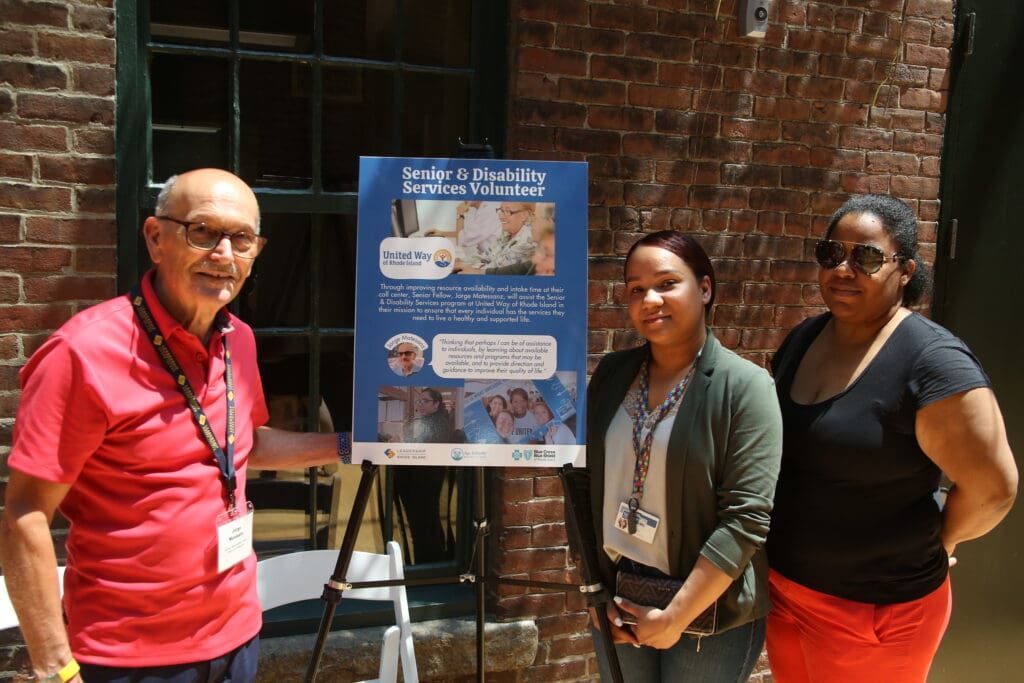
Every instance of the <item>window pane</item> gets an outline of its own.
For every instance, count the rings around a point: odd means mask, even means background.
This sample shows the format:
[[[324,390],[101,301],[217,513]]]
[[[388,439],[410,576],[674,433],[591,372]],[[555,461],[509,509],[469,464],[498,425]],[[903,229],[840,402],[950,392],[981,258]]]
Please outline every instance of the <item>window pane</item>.
[[[386,71],[363,69],[323,69],[324,100],[322,105],[323,117],[323,188],[332,191],[357,191],[358,159],[360,155],[371,156],[392,155],[397,153],[392,132],[396,113],[393,92],[393,75]]]
[[[348,0],[344,2],[327,2],[324,7],[324,49],[326,54],[334,56],[351,57],[379,60],[390,60],[394,58],[395,48],[394,36],[397,23],[395,16],[395,0]]]
[[[409,156],[450,156],[456,148],[458,138],[469,139],[468,121],[469,117],[469,78],[460,76],[442,76],[430,74],[409,73],[404,76],[405,84],[402,126],[402,154]]]
[[[353,350],[353,337],[329,337],[321,340],[320,391],[336,431],[351,430],[352,400]]]
[[[353,337],[335,329],[354,326],[355,217],[321,213],[311,192],[314,155],[321,158],[323,188],[328,191],[357,191],[359,155],[450,155],[459,137],[468,138],[471,76],[413,74],[405,66],[471,67],[473,1],[427,2],[423,0],[355,0],[323,2],[323,21],[314,28],[314,0],[284,3],[261,0],[182,0],[149,3],[151,42],[230,47],[229,8],[238,6],[238,38],[243,49],[299,54],[313,52],[315,28],[321,31],[326,55],[377,61],[379,69],[323,65],[323,101],[313,102],[312,65],[244,58],[239,66],[238,102],[232,102],[232,59],[147,54],[152,96],[152,168],[156,179],[202,165],[231,168],[233,144],[240,155],[239,174],[254,187],[298,190],[294,204],[287,194],[275,197],[274,213],[263,215],[262,231],[271,241],[254,266],[253,277],[237,301],[240,316],[258,329],[287,328],[258,333],[259,361],[273,426],[291,430],[347,430],[351,428]],[[385,468],[370,499],[356,548],[382,552],[384,539],[400,540],[410,563],[425,565],[468,556],[472,479],[465,468]],[[256,536],[258,550],[309,547],[309,470],[273,473],[250,470],[250,493],[259,499]],[[359,465],[318,469],[317,543],[338,546],[361,474]],[[313,133],[313,111],[322,115],[322,132]]]
[[[174,2],[163,1],[150,2],[150,27],[151,39],[156,42],[201,45],[224,45],[229,43],[228,24],[228,0],[178,0]]]
[[[153,175],[156,180],[162,180],[175,173],[198,167],[227,167],[228,149],[228,111],[229,75],[227,62],[215,59],[157,54],[153,56],[151,71],[152,115]]]
[[[402,61],[409,63],[456,67],[467,67],[470,62],[471,13],[470,0],[449,0],[443,3],[432,0],[407,0],[405,7],[407,12],[405,40],[402,51]]]
[[[422,565],[451,561],[457,557],[459,486],[458,468],[433,466],[389,466],[387,470],[388,482],[391,486],[393,507],[393,539],[400,543],[407,565]]]
[[[310,66],[303,64],[260,62],[244,62],[241,66],[240,100],[241,132],[241,177],[252,186],[303,189],[311,186],[311,145]]]
[[[350,328],[354,326],[356,249],[356,215],[331,215],[325,216],[322,244],[319,252],[322,259],[321,276],[319,284],[321,293],[319,314],[321,326]]]
[[[284,2],[277,0],[243,0],[239,2],[240,44],[245,48],[281,52],[310,52],[312,48],[311,37],[313,22],[313,13],[312,0],[291,0]]]
[[[320,409],[321,401],[310,400],[308,379],[309,351],[307,340],[299,337],[260,337],[258,341],[258,356],[265,397],[270,416],[268,426],[291,431],[330,431],[332,427],[326,411]],[[254,504],[256,511],[254,523],[254,548],[262,555],[311,547],[308,514],[310,507],[310,479],[308,470],[274,471],[250,468],[247,473],[246,499]],[[318,511],[317,538],[319,547],[325,547],[328,539],[333,480],[330,472],[324,471],[318,482],[316,507]]]
[[[264,214],[261,218],[261,234],[269,238],[269,242],[254,263],[250,281],[239,300],[241,317],[255,327],[305,327],[309,323],[310,216],[302,214]]]

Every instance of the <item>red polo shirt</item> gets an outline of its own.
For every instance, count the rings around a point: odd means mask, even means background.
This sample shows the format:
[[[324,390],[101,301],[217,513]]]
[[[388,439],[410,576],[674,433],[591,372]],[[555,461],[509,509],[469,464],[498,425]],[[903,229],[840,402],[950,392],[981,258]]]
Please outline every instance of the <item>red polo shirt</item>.
[[[40,479],[72,485],[59,509],[70,522],[64,604],[73,654],[81,661],[119,667],[177,664],[218,657],[252,638],[261,628],[261,612],[255,588],[255,556],[218,574],[216,517],[226,509],[225,493],[216,461],[194,422],[183,397],[139,323],[127,296],[121,296],[80,312],[51,336],[21,371],[22,391],[8,466]],[[256,359],[254,336],[250,328],[229,313],[206,347],[168,314],[154,294],[151,270],[143,279],[142,290],[156,322],[186,374],[223,447],[227,413],[223,338],[230,344],[235,388],[237,435],[235,455],[240,500],[244,500],[245,470],[255,428],[268,420]]]

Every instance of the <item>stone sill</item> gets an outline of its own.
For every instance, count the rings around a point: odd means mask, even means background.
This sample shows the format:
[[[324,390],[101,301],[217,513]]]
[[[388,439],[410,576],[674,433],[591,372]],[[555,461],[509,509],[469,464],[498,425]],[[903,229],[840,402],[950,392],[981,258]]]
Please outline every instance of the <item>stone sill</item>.
[[[461,676],[471,676],[476,674],[476,618],[429,620],[412,624],[413,638],[419,676],[422,681],[445,680]],[[381,640],[385,627],[344,630],[330,633],[324,648],[316,681],[322,683],[349,683],[353,681],[377,678]],[[533,621],[485,623],[485,661],[487,674],[528,668],[535,660],[538,647],[538,629]],[[284,683],[303,681],[316,639],[316,634],[261,639],[258,683]]]

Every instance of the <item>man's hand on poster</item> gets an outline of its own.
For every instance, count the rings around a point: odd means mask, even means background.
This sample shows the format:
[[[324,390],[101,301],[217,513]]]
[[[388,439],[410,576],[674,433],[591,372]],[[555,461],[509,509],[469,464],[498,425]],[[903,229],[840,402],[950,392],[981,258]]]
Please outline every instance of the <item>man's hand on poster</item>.
[[[453,273],[464,274],[484,274],[484,270],[482,268],[465,265],[461,259],[456,259],[453,268]]]

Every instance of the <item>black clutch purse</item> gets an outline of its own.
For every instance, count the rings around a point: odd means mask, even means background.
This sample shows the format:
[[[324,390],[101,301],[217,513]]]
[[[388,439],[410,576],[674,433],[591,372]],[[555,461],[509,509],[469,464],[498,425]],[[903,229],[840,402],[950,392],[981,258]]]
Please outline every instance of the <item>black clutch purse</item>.
[[[618,570],[616,580],[616,594],[637,604],[665,609],[683,584],[680,579],[649,577]],[[717,601],[694,619],[684,631],[684,635],[705,636],[714,634],[717,624]],[[623,614],[624,620],[631,615]]]

